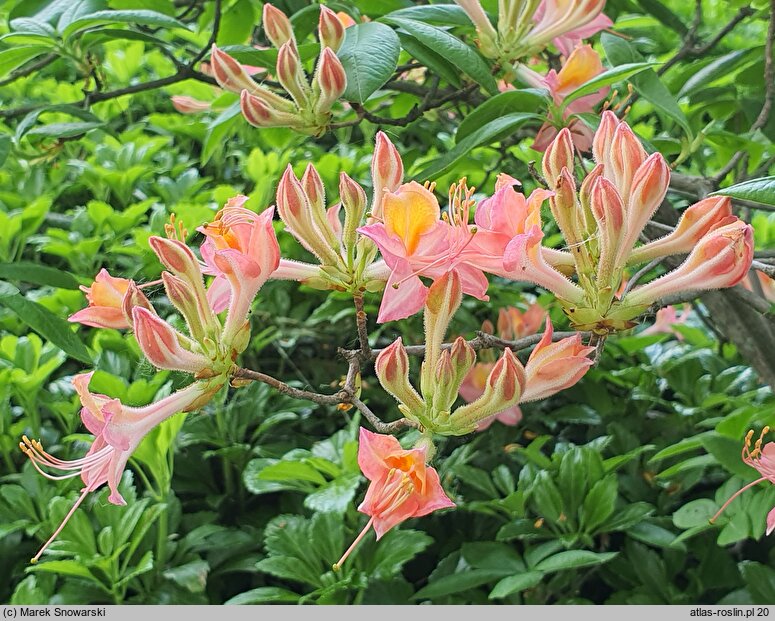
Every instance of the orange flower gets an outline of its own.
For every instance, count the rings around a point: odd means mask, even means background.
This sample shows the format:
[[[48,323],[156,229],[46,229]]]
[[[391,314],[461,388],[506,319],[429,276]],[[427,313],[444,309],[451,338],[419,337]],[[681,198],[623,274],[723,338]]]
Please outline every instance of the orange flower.
[[[112,277],[104,267],[97,275],[91,287],[80,287],[87,297],[88,307],[71,315],[67,320],[94,327],[121,329],[129,328],[130,324],[123,310],[123,301],[132,281],[127,279]]]

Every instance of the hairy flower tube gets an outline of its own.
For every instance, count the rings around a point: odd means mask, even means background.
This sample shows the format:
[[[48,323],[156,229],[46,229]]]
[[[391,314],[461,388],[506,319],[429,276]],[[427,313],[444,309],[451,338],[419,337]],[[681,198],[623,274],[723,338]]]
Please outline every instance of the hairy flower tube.
[[[344,39],[344,26],[330,9],[321,5],[317,32],[322,47],[311,79],[304,70],[291,23],[284,13],[267,2],[263,9],[263,25],[268,38],[278,50],[276,69],[277,79],[288,97],[281,96],[254,81],[246,67],[214,45],[211,54],[212,72],[219,85],[225,89],[239,94],[241,111],[246,120],[255,127],[288,127],[300,132],[318,136],[325,131],[331,119],[333,106],[345,91],[347,82],[344,68],[335,53]]]
[[[744,492],[764,481],[775,483],[775,442],[770,442],[762,446],[764,436],[769,432],[769,427],[765,426],[751,451],[751,443],[754,433],[753,429],[747,433],[742,451],[742,461],[756,470],[763,476],[746,485],[736,492],[726,501],[715,515],[710,519],[710,523],[714,523],[734,499]],[[775,529],[775,506],[768,514],[766,520],[766,534],[770,535]]]
[[[476,28],[478,45],[483,55],[506,66],[525,57],[538,54],[552,42],[563,55],[568,56],[580,41],[613,24],[602,12],[605,6],[605,0],[498,0],[497,26],[493,25],[479,0],[454,0],[466,13]]]
[[[428,459],[427,447],[423,445],[412,449],[403,449],[395,437],[373,433],[361,428],[359,441],[358,464],[363,474],[370,481],[365,498],[357,509],[371,518],[334,567],[337,572],[345,561],[369,530],[373,528],[378,539],[395,526],[410,518],[425,516],[437,510],[455,506],[442,489],[438,473],[426,463]]]
[[[143,407],[131,407],[123,405],[118,399],[112,399],[104,395],[91,393],[88,388],[92,372],[74,376],[73,383],[82,403],[81,416],[83,424],[94,436],[94,441],[84,458],[69,461],[58,459],[47,452],[39,441],[24,437],[20,447],[40,473],[51,480],[62,480],[80,476],[84,485],[80,496],[53,534],[33,558],[31,562],[35,563],[59,534],[89,493],[107,483],[110,490],[109,501],[117,506],[126,504],[118,489],[120,481],[128,460],[142,440],[154,427],[177,413],[195,410],[205,404],[220,388],[225,379],[196,382],[157,402]],[[65,474],[51,474],[47,471],[54,471]]]
[[[664,199],[670,180],[669,166],[659,152],[648,156],[627,124],[619,121],[612,112],[606,111],[594,137],[593,152],[597,165],[584,179],[578,189],[574,175],[574,149],[569,129],[562,129],[543,156],[543,173],[554,193],[549,197],[550,208],[564,238],[575,268],[576,282],[562,278],[546,261],[541,245],[540,215],[536,213],[524,233],[516,235],[505,249],[503,264],[507,276],[517,280],[529,280],[554,292],[576,328],[593,330],[601,334],[634,326],[633,320],[655,302],[672,294],[703,291],[733,286],[745,276],[752,262],[752,227],[730,214],[728,200],[711,198],[686,209],[674,232],[664,238],[636,247],[642,231]],[[625,268],[651,259],[688,252],[689,256],[682,264],[658,279],[635,287],[618,297]]]

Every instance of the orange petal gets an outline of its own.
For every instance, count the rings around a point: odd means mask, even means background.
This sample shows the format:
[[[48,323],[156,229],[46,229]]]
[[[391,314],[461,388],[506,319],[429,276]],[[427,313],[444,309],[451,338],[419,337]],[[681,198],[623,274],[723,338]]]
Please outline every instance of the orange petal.
[[[414,181],[399,187],[395,193],[385,193],[382,204],[384,223],[388,234],[397,235],[403,240],[408,255],[413,254],[419,244],[420,236],[429,231],[440,218],[440,210],[438,202],[433,194],[418,183]]]

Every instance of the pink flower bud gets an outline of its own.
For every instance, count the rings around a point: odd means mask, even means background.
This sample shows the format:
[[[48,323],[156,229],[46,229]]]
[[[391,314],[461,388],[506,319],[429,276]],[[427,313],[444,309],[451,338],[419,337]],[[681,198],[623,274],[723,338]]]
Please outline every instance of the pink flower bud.
[[[325,187],[319,174],[313,164],[309,163],[306,168],[301,180],[301,184],[304,192],[308,200],[315,210],[324,210],[326,202]],[[321,9],[325,7],[321,6]]]
[[[187,282],[167,272],[162,272],[162,278],[167,296],[172,303],[181,313],[186,321],[189,332],[196,341],[201,342],[207,337],[208,327],[215,325],[212,310],[206,302],[206,296],[198,295],[194,288]]]
[[[192,341],[178,332],[167,323],[154,314],[142,307],[135,307],[132,312],[135,335],[140,348],[151,363],[158,368],[181,371],[196,374],[210,367],[213,363],[202,354],[191,352],[194,346]]]
[[[596,221],[599,233],[599,244],[600,248],[597,273],[597,283],[599,288],[614,286],[611,280],[615,268],[620,267],[616,262],[616,258],[622,238],[625,220],[624,205],[620,196],[613,183],[604,177],[599,177],[593,186],[590,198],[590,208]]]
[[[383,388],[389,393],[400,403],[406,406],[410,412],[422,412],[424,408],[423,401],[412,385],[409,379],[409,359],[400,337],[390,345],[381,351],[375,362],[375,372]]]
[[[244,90],[251,92],[260,88],[240,63],[228,54],[219,49],[216,45],[213,44],[211,54],[211,68],[213,76],[221,87],[228,91],[239,94]]]
[[[324,5],[320,5],[320,13],[318,30],[321,48],[331,48],[335,53],[340,48],[345,36],[345,26],[336,14]]]
[[[575,181],[569,169],[563,166],[554,180],[554,194],[550,197],[550,209],[565,239],[567,244],[575,258],[580,253],[584,252],[584,241],[586,237],[582,223],[579,218],[581,214],[577,199]]]
[[[421,389],[423,396],[433,395],[433,369],[441,353],[441,345],[452,317],[459,307],[462,301],[462,289],[460,275],[454,270],[446,273],[435,281],[429,288],[425,302],[425,310],[424,314],[426,341],[425,361],[422,367],[421,380]]]
[[[317,70],[315,76],[316,85],[320,93],[317,101],[315,104],[315,113],[322,114],[329,112],[334,103],[339,99],[344,92],[347,84],[347,79],[343,66],[332,49],[328,48],[324,48],[319,58]]]
[[[526,379],[525,369],[510,349],[506,349],[501,357],[495,364],[485,382],[483,393],[479,398],[457,409],[449,418],[449,427],[461,433],[467,433],[475,428],[478,423],[515,405],[519,402]]]
[[[295,46],[295,39],[291,22],[283,12],[267,2],[263,8],[263,22],[264,30],[268,38],[277,49],[281,48],[285,43],[290,42]]]
[[[479,0],[454,0],[464,11],[474,25],[478,36],[477,43],[484,55],[489,58],[495,58],[498,53],[498,35],[486,14]]]
[[[627,123],[620,123],[614,132],[610,151],[605,157],[605,176],[614,182],[622,197],[629,197],[633,179],[636,172],[646,159],[647,155],[640,142]]]
[[[617,265],[624,265],[643,229],[665,197],[670,182],[670,168],[661,153],[654,153],[646,159],[636,172],[633,178],[627,206],[626,230],[620,246],[617,258]]]
[[[328,234],[324,233],[321,227],[330,228],[324,213],[318,219],[313,216],[313,206],[306,194],[303,186],[294,173],[292,168],[289,164],[279,183],[276,197],[278,211],[287,228],[305,248],[317,256],[322,263],[329,265],[335,265],[339,256],[333,247],[338,248],[338,242],[334,232],[329,229]]]
[[[557,343],[552,342],[553,332],[551,321],[547,316],[545,331],[542,339],[531,354],[525,367],[526,375],[526,383],[524,392],[519,402],[523,403],[546,398],[577,383],[590,368],[594,362],[587,356],[594,351],[594,347],[583,346],[580,334],[563,339]]]
[[[277,64],[277,73],[279,81],[285,89],[291,96],[299,108],[303,109],[308,107],[311,94],[310,88],[294,42],[290,41],[281,46],[278,53]]]
[[[645,285],[638,286],[625,297],[625,303],[635,305],[647,305],[672,294],[693,291],[704,291],[730,287],[741,281],[746,275],[750,268],[753,256],[753,228],[739,219],[734,222],[713,230],[701,238],[687,258],[679,267],[665,275]]]
[[[248,92],[247,90],[242,90],[240,98],[240,105],[241,111],[246,120],[252,125],[256,127],[286,127],[297,128],[303,126],[303,121],[298,114],[279,110],[267,104],[263,97],[257,96]]]
[[[731,206],[731,199],[727,197],[708,197],[689,207],[684,211],[674,231],[668,235],[635,249],[628,259],[628,264],[632,265],[646,262],[658,257],[679,254],[684,254],[690,252],[701,238],[714,229],[734,222]]]
[[[476,361],[476,352],[463,337],[458,337],[454,342],[450,350],[452,364],[455,368],[460,380],[465,376]]]
[[[174,109],[183,114],[194,114],[210,110],[211,106],[211,102],[201,101],[189,96],[172,96],[171,101]]]
[[[156,314],[156,312],[149,300],[136,284],[131,280],[122,301],[122,310],[127,322],[131,324],[132,318],[132,312],[133,308],[138,307],[144,308],[150,312]]]
[[[605,110],[601,116],[601,121],[595,134],[593,142],[593,152],[594,160],[599,164],[605,164],[612,148],[612,144],[614,133],[620,122],[615,113],[610,110]]]
[[[198,283],[202,283],[202,274],[199,261],[190,249],[181,241],[163,238],[158,236],[151,236],[149,239],[149,244],[163,265],[177,276],[182,277],[193,285]]]
[[[403,181],[404,169],[400,154],[384,132],[379,131],[376,136],[376,141],[371,166],[372,183],[374,189],[372,199],[371,212],[373,217],[378,220],[382,218],[382,198],[385,191],[396,192]]]
[[[563,168],[572,173],[574,169],[574,147],[570,130],[567,127],[562,129],[548,147],[544,154],[542,162],[543,174],[551,189],[556,189],[557,180],[561,173]]]

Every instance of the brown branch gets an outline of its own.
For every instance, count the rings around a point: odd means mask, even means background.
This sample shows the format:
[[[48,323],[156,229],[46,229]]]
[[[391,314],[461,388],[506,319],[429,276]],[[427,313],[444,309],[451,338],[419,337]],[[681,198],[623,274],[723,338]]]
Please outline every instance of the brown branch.
[[[364,310],[364,300],[362,295],[353,295],[356,312],[356,320],[357,330],[360,348],[360,360],[367,361],[371,359],[371,348],[369,344],[369,338],[367,324],[367,316]]]
[[[351,397],[345,389],[342,390],[332,395],[328,395],[295,388],[271,376],[253,370],[242,368],[237,368],[232,375],[233,379],[256,381],[267,384],[283,394],[298,399],[308,400],[323,405],[337,405],[341,403],[349,403]]]
[[[380,420],[367,405],[363,403],[360,399],[353,395],[348,401],[359,410],[369,421],[379,433],[392,434],[404,428],[416,428],[419,426],[415,422],[405,418],[400,419],[390,423],[385,423]]]

